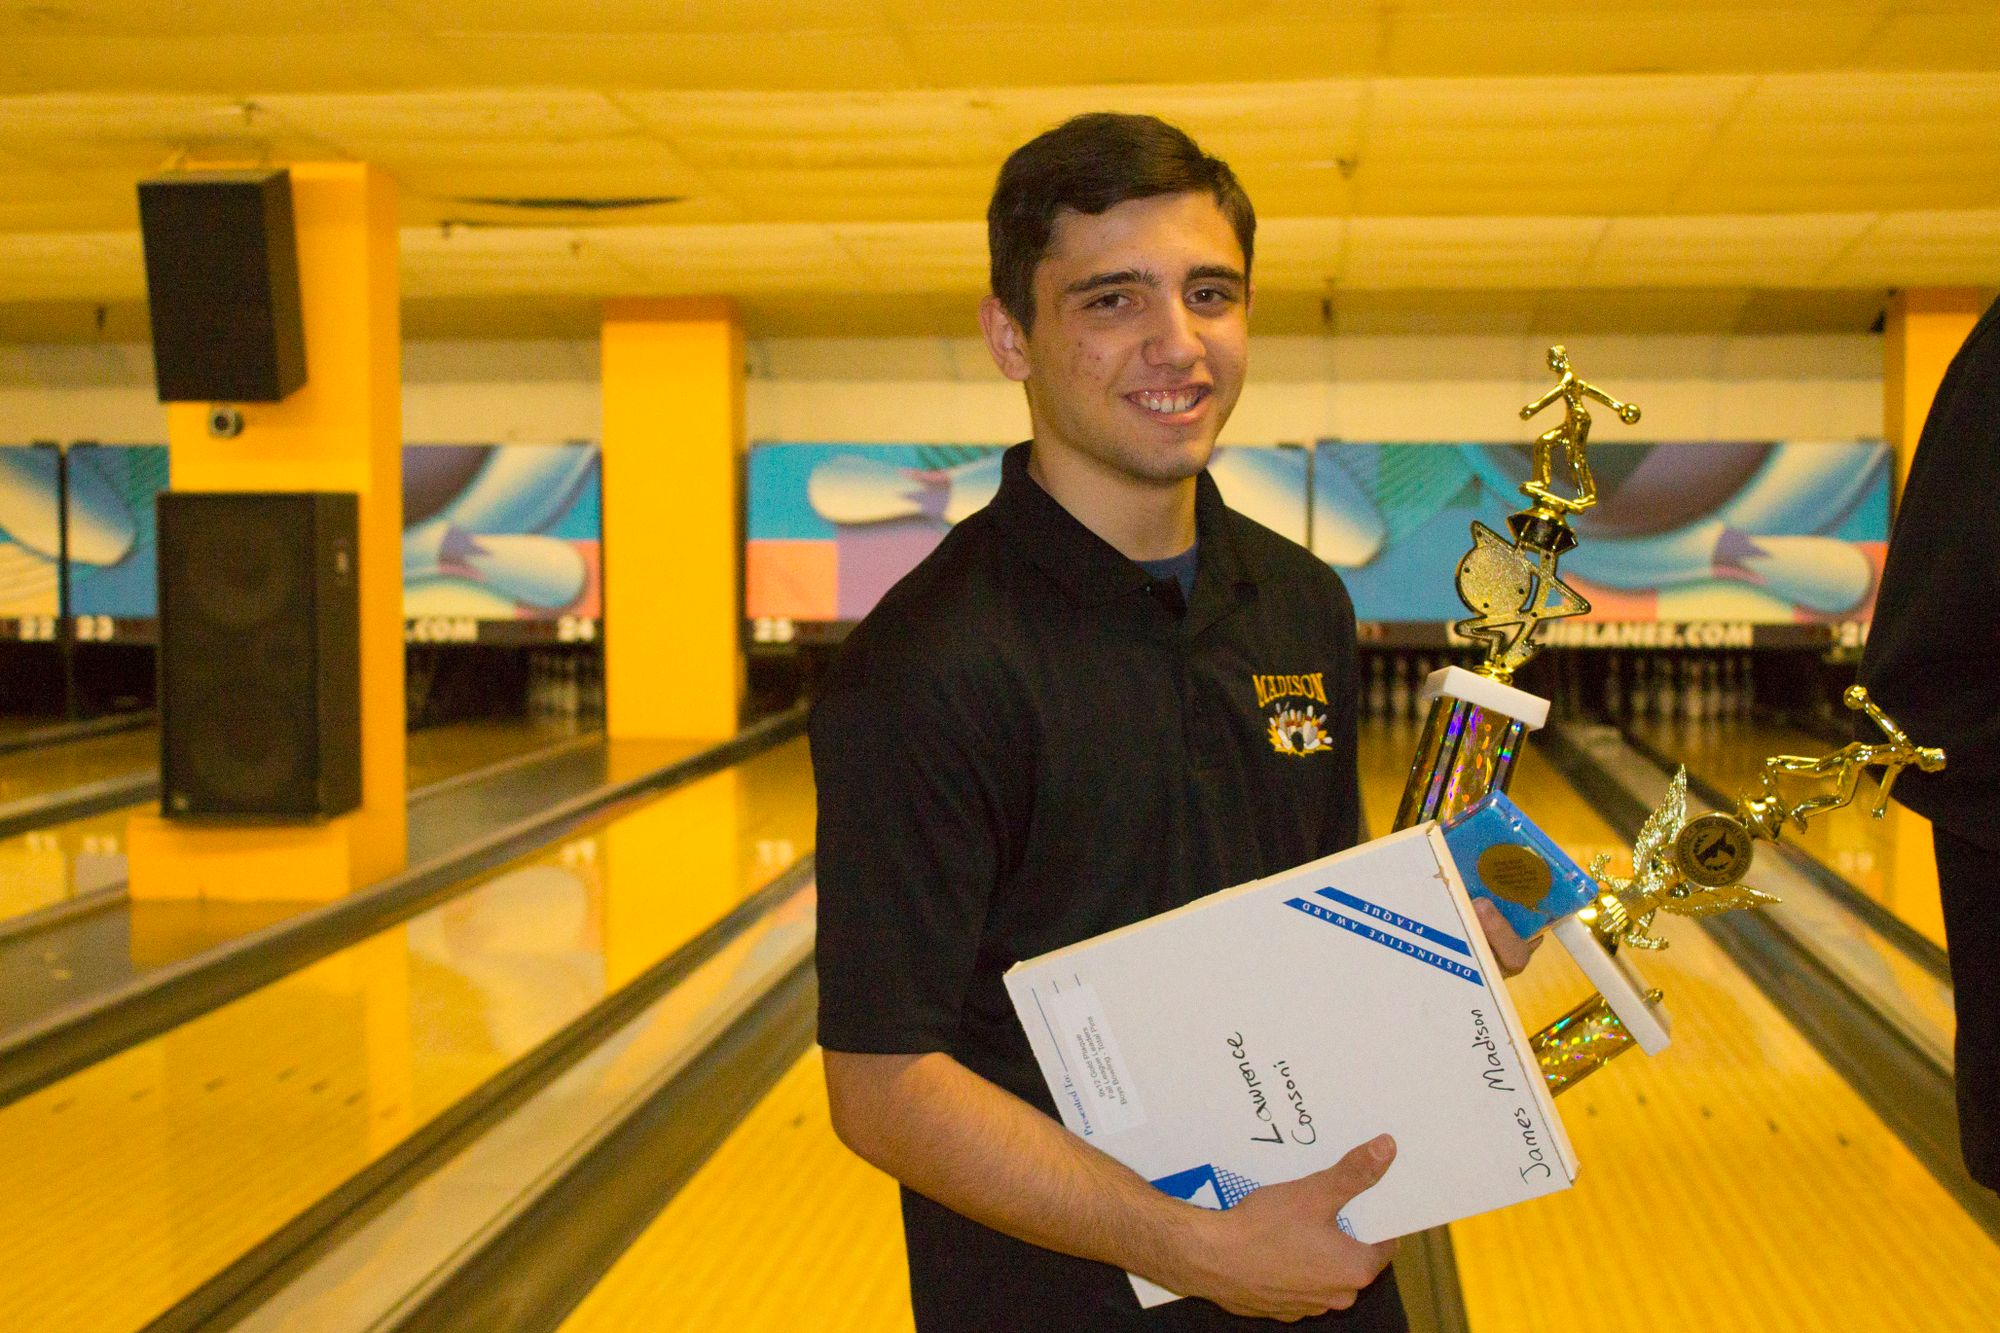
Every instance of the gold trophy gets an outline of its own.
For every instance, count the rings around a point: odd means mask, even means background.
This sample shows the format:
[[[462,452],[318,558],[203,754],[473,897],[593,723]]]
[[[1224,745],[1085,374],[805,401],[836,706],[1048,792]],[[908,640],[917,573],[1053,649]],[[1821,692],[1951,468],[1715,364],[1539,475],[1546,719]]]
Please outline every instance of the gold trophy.
[[[1660,991],[1645,986],[1628,953],[1665,947],[1649,930],[1658,913],[1703,916],[1777,901],[1741,882],[1752,866],[1756,840],[1777,841],[1786,826],[1853,802],[1862,772],[1877,765],[1884,770],[1874,817],[1883,817],[1892,781],[1910,764],[1930,773],[1945,767],[1943,750],[1917,746],[1855,685],[1843,696],[1848,708],[1866,713],[1886,738],[1882,744],[1853,743],[1823,757],[1775,756],[1764,762],[1758,793],[1738,799],[1733,810],[1687,818],[1686,771],[1676,773],[1663,804],[1646,820],[1634,844],[1630,877],[1613,876],[1607,855],[1588,868],[1600,891],[1594,903],[1550,928],[1598,992],[1537,1034],[1531,1043],[1552,1091],[1559,1093],[1635,1044],[1653,1055],[1668,1045],[1670,1025]],[[1587,613],[1590,604],[1559,578],[1559,559],[1578,543],[1568,519],[1594,505],[1597,495],[1586,457],[1590,419],[1586,401],[1607,405],[1627,424],[1638,422],[1641,411],[1577,377],[1561,345],[1547,353],[1559,383],[1520,411],[1524,420],[1561,401],[1565,417],[1536,440],[1533,477],[1520,488],[1531,504],[1508,518],[1511,540],[1474,520],[1471,548],[1457,566],[1456,590],[1472,616],[1453,627],[1484,647],[1484,659],[1472,670],[1449,666],[1432,674],[1418,696],[1430,706],[1395,821],[1397,830],[1425,820],[1449,820],[1495,789],[1505,791],[1526,735],[1546,723],[1549,703],[1511,685],[1513,674],[1534,655],[1536,630],[1547,620]],[[1552,462],[1559,448],[1570,473],[1574,494],[1555,491]],[[1781,782],[1826,785],[1788,801]]]

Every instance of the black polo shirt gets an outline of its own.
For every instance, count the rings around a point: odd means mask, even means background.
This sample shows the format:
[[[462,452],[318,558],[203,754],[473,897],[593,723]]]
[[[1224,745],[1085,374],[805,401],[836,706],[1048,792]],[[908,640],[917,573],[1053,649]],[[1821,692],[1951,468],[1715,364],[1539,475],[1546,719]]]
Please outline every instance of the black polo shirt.
[[[1188,605],[1072,517],[1028,476],[1025,444],[1007,452],[997,498],[958,526],[855,630],[829,673],[809,726],[818,797],[820,1043],[832,1050],[875,1053],[943,1052],[1054,1117],[1054,1107],[1000,979],[1012,964],[1351,845],[1358,831],[1353,611],[1338,577],[1310,553],[1228,509],[1206,473],[1197,482],[1197,580]],[[1183,1301],[1143,1317],[1122,1273],[1014,1241],[905,1191],[905,1214],[919,1327],[957,1330],[1055,1327],[1063,1309],[1092,1329],[1234,1326],[1214,1305]],[[1401,1328],[1391,1284],[1385,1278],[1339,1327]]]

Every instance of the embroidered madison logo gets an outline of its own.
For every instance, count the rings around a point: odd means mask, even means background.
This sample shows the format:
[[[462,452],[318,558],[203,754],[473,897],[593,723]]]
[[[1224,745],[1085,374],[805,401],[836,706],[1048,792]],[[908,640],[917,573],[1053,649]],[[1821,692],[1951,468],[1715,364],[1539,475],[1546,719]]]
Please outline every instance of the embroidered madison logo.
[[[1332,745],[1326,712],[1327,702],[1322,672],[1303,674],[1255,675],[1251,677],[1260,709],[1266,712],[1268,739],[1277,753],[1294,757],[1329,751]]]

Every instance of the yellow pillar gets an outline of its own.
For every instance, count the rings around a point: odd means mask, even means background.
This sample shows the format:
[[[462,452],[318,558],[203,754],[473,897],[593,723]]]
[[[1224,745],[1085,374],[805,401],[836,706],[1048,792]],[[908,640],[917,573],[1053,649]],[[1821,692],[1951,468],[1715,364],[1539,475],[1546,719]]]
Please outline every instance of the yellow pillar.
[[[1943,377],[1986,306],[1978,290],[1967,288],[1919,288],[1895,292],[1885,313],[1884,434],[1892,450],[1895,500],[1899,500],[1923,427]],[[1900,806],[1894,812],[1893,911],[1934,940],[1942,944],[1942,914],[1929,821]]]
[[[721,739],[736,732],[745,685],[740,595],[744,348],[740,318],[727,300],[700,298],[608,302],[602,330],[603,518],[605,586],[605,675],[607,732],[614,738]]]
[[[210,437],[203,403],[170,404],[167,411],[171,488],[202,491],[346,491],[359,495],[362,805],[349,815],[311,825],[231,828],[135,816],[129,829],[130,887],[133,897],[324,900],[397,873],[405,863],[406,790],[401,563],[401,404],[398,244],[395,187],[384,175],[362,163],[293,164],[291,171],[308,382],[282,403],[241,405],[245,429],[233,440]]]
[[[1893,295],[1885,315],[1885,418],[1884,431],[1894,456],[1895,492],[1898,497],[1935,395],[1950,362],[1969,335],[1986,305],[1978,290],[1967,288],[1922,288],[1899,291]]]

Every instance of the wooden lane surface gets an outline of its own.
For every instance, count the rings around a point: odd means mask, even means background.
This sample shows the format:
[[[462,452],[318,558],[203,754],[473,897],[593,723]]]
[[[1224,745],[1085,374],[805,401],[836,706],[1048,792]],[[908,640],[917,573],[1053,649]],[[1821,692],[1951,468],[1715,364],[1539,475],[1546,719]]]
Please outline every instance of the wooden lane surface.
[[[1674,949],[1645,964],[1669,993],[1676,1017],[1676,1046],[1658,1060],[1630,1054],[1559,1102],[1584,1167],[1575,1190],[1451,1228],[1474,1333],[1581,1329],[1617,1333],[1694,1329],[1984,1330],[2000,1325],[2000,1253],[1876,1118],[1699,931],[1673,923]],[[564,1333],[608,1333],[671,1318],[678,1326],[759,1332],[805,1328],[888,1333],[911,1326],[895,1185],[839,1146],[830,1126],[817,1051],[786,1076],[569,1317]],[[1532,752],[1525,760],[1514,791],[1579,860],[1623,845]],[[1417,735],[1414,723],[1375,723],[1364,728],[1361,762],[1370,829],[1387,832]],[[1567,960],[1547,956],[1514,985],[1528,1022],[1538,1025],[1586,993]]]
[[[1674,1044],[1657,1059],[1628,1053],[1557,1102],[1582,1165],[1573,1190],[1452,1226],[1471,1327],[1479,1333],[1575,1328],[1614,1333],[1691,1328],[1971,1333],[2000,1327],[2000,1249],[1694,923],[1671,919],[1663,928],[1673,947],[1639,959],[1648,980],[1663,989],[1674,1018]],[[1511,794],[1577,858],[1617,839],[1531,748],[1519,770]],[[1533,1031],[1588,992],[1565,958],[1545,956],[1512,985],[1526,1025]]]

